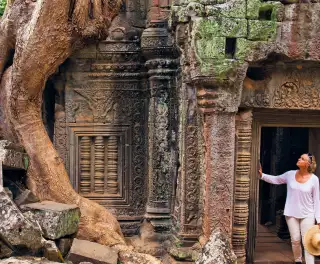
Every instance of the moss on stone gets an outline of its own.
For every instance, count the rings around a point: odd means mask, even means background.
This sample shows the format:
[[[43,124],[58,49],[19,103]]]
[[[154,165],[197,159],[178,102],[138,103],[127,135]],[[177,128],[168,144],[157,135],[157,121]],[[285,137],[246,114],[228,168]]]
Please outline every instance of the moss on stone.
[[[213,37],[235,37],[233,38],[242,37],[247,37],[247,19],[240,19],[220,17],[211,17],[206,19],[198,20],[195,30],[200,34],[201,38],[210,39]]]
[[[222,34],[222,36],[229,37],[233,37],[237,38],[242,37],[246,37],[247,35],[247,20],[245,19],[225,18],[222,18],[221,28]]]
[[[224,59],[225,57],[224,52],[225,54],[225,38],[223,37],[214,37],[210,40],[204,39],[197,39],[196,42],[196,49],[198,57],[202,60],[205,59]]]
[[[273,21],[267,21],[253,20],[249,20],[248,23],[248,39],[251,40],[274,40],[276,36],[277,30],[277,23]]]
[[[209,5],[205,6],[208,17],[193,17],[191,27],[192,28],[190,37],[193,49],[196,55],[196,64],[200,65],[200,73],[206,75],[212,76],[216,81],[228,79],[234,72],[251,58],[253,51],[257,51],[261,47],[260,43],[269,43],[275,40],[277,33],[277,21],[281,21],[283,14],[283,5],[278,2],[263,2],[259,0],[232,0],[222,4]],[[229,41],[227,51],[226,46],[227,38],[233,38],[236,40]],[[204,5],[206,0],[200,0]]]
[[[206,15],[209,16],[221,16],[229,18],[245,18],[246,14],[246,1],[240,0],[232,0],[222,4],[214,5],[210,5],[206,6]]]
[[[244,60],[249,52],[255,48],[256,42],[250,41],[244,38],[238,38],[237,41],[237,45],[236,49],[235,58],[240,60]]]
[[[210,39],[213,37],[218,37],[222,35],[221,20],[221,18],[217,17],[218,18],[211,17],[210,18],[199,20],[196,23],[194,28],[198,34],[202,37],[200,38]]]
[[[248,19],[258,19],[259,17],[259,9],[261,5],[262,4],[260,0],[247,0],[247,4],[246,17]]]
[[[2,16],[4,12],[6,5],[7,0],[0,0],[0,16]]]
[[[282,3],[274,2],[264,2],[266,3],[262,3],[259,9],[259,14],[263,12],[270,11],[271,13],[270,21],[277,21],[281,22],[283,19],[283,17],[284,7]],[[260,20],[262,20],[261,17]]]

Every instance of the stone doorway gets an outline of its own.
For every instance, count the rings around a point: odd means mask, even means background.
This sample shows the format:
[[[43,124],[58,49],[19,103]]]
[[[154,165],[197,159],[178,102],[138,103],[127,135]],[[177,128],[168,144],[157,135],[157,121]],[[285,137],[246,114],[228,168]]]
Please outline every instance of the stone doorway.
[[[248,229],[248,238],[246,247],[247,257],[247,263],[292,263],[292,256],[290,248],[289,238],[285,223],[281,211],[284,206],[286,191],[286,186],[272,186],[258,180],[257,175],[257,170],[260,158],[264,172],[277,175],[290,169],[295,169],[295,162],[300,154],[306,152],[313,152],[316,156],[320,150],[319,146],[320,129],[320,113],[315,111],[291,111],[269,110],[258,110],[253,112],[252,127],[252,142],[251,146],[249,216]]]

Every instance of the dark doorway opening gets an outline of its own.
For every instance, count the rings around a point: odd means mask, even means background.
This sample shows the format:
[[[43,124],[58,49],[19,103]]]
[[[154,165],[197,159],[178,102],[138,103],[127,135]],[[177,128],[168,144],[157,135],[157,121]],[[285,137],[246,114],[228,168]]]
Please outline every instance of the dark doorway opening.
[[[259,180],[258,224],[257,229],[255,263],[285,263],[293,263],[293,258],[291,250],[290,236],[283,212],[286,200],[287,188],[286,184],[280,185],[273,185]],[[260,150],[260,161],[262,166],[263,172],[269,174],[277,176],[289,170],[293,170],[297,169],[296,163],[301,154],[311,152],[317,157],[318,148],[318,143],[320,136],[320,130],[317,128],[293,127],[261,127]]]
[[[301,154],[309,152],[309,128],[275,127],[263,127],[261,131],[261,140],[260,159],[263,170],[265,173],[273,175],[279,175],[287,171],[296,169],[296,163]],[[260,191],[259,208],[260,224],[272,227],[276,230],[278,236],[281,238],[287,239],[288,237],[286,225],[282,216],[286,198],[286,185],[273,185],[260,180]]]

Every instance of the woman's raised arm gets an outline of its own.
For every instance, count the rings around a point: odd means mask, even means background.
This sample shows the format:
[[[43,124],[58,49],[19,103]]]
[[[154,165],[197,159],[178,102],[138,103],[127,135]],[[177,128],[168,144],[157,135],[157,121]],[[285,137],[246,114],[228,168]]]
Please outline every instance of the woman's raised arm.
[[[287,183],[287,176],[288,172],[286,172],[283,174],[278,176],[274,176],[263,173],[262,174],[261,180],[263,180],[269,183],[274,184],[283,184]]]

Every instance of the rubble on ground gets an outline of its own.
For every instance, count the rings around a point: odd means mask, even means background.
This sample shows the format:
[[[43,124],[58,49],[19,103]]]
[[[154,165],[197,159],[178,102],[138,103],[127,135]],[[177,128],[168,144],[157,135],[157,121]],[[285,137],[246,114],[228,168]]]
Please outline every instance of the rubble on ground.
[[[25,170],[28,166],[28,159],[23,149],[18,146],[7,141],[0,141],[0,252],[0,264],[53,264],[57,263],[76,264],[161,264],[162,262],[153,256],[146,254],[134,252],[132,246],[117,245],[110,247],[84,240],[75,239],[80,221],[80,210],[77,206],[58,203],[50,201],[40,201],[31,191],[27,189],[24,182]],[[149,239],[151,234],[147,232],[142,232],[140,239],[144,242],[141,248],[150,243]]]
[[[47,239],[55,240],[68,235],[71,235],[77,232],[79,221],[80,223],[80,209],[75,205],[71,205],[58,203],[50,201],[44,201],[40,203],[25,204],[21,207],[23,211],[30,211],[34,215],[34,219],[39,223],[43,232],[43,236]]]
[[[91,242],[86,240],[74,239],[72,246],[67,258],[70,261],[74,263],[79,263],[82,261],[87,261],[99,264],[118,264],[118,251],[109,247],[96,243]]]
[[[0,259],[0,264],[59,264],[59,262],[56,262],[50,261],[44,258],[28,257],[12,257],[7,259],[1,260]]]
[[[213,231],[208,241],[203,248],[201,253],[195,264],[236,264],[237,262],[237,258],[233,251],[232,250],[229,242],[228,239],[222,232],[218,231]]]

